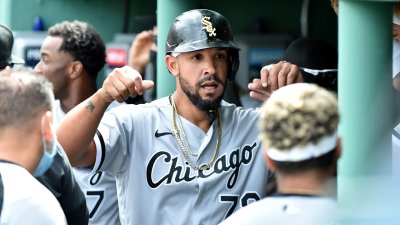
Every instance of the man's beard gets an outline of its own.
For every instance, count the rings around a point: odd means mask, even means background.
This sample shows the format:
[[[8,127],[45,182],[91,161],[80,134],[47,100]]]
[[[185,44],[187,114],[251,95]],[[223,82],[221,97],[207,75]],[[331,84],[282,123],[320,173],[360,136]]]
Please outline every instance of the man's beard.
[[[223,98],[223,94],[224,92],[214,100],[203,100],[200,95],[198,90],[200,89],[202,84],[206,81],[214,81],[222,85],[223,85],[225,91],[225,86],[223,81],[219,78],[216,76],[207,76],[201,79],[196,83],[194,89],[192,86],[192,88],[194,92],[193,94],[190,89],[191,87],[188,82],[179,75],[179,79],[180,85],[183,91],[194,105],[206,113],[206,115],[213,119],[217,116],[217,110],[220,106],[220,104]]]

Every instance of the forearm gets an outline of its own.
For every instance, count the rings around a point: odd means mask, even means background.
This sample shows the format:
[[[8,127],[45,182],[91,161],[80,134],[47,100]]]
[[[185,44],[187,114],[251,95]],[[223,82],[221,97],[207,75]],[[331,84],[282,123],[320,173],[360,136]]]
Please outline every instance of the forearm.
[[[95,160],[96,150],[93,142],[93,138],[103,115],[110,103],[105,101],[101,96],[99,92],[96,92],[93,96],[78,105],[69,112],[59,126],[57,130],[57,138],[67,154],[70,161],[73,166],[90,166],[94,164]]]

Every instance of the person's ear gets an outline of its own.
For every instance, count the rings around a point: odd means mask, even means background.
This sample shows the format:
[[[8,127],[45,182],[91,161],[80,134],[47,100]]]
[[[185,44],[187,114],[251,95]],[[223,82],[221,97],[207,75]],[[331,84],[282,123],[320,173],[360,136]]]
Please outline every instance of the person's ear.
[[[77,78],[78,77],[82,74],[83,70],[83,64],[79,61],[75,61],[71,62],[69,66],[69,70],[70,78],[73,79]]]
[[[166,55],[165,59],[167,67],[169,71],[172,75],[177,76],[179,73],[179,65],[177,61],[177,58],[170,55]]]
[[[52,120],[53,120],[52,116],[52,112],[51,111],[47,111],[43,114],[41,122],[42,134],[44,136],[45,140],[51,140],[53,138],[52,127]]]
[[[276,165],[274,161],[269,157],[268,152],[267,154],[268,149],[267,149],[263,151],[263,158],[269,170],[273,172],[276,170]]]

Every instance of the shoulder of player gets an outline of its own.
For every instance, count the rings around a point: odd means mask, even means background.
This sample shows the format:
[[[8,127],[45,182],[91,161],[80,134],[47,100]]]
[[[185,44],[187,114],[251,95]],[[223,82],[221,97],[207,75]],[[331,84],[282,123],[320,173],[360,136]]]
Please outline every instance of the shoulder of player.
[[[223,115],[223,117],[227,118],[231,118],[232,116],[232,119],[238,118],[243,119],[253,119],[257,118],[259,114],[259,110],[256,108],[251,108],[239,107],[234,104],[229,103],[224,101],[221,102],[221,107]]]
[[[117,105],[114,105],[114,107],[108,109],[105,115],[114,115],[114,117],[116,117],[120,119],[125,118],[138,118],[147,117],[151,115],[158,114],[159,114],[160,110],[161,112],[165,112],[166,109],[170,109],[166,111],[169,112],[171,108],[171,106],[169,102],[167,97],[150,102],[151,103],[137,104],[138,105],[132,104],[125,104],[125,103]]]

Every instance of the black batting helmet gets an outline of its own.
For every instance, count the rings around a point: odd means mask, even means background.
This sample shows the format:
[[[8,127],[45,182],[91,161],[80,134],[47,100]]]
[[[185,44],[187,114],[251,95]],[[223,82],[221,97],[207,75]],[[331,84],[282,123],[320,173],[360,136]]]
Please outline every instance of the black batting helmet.
[[[176,18],[168,33],[166,44],[166,54],[170,54],[174,52],[180,53],[193,51],[210,48],[227,48],[229,53],[230,60],[229,61],[229,65],[228,78],[233,81],[239,66],[239,55],[238,51],[240,50],[233,41],[233,37],[230,25],[224,16],[214,11],[206,9],[196,9],[185,12]]]

